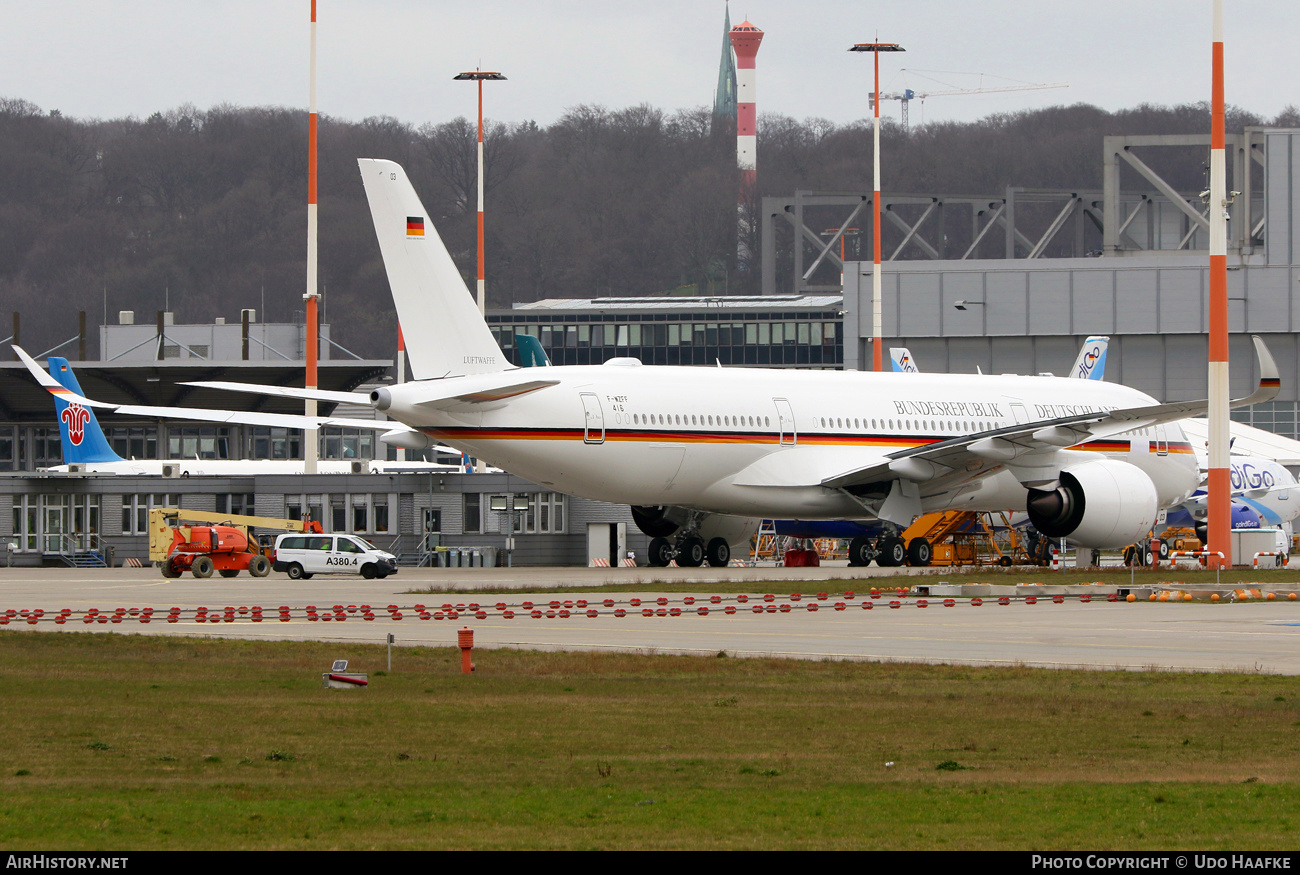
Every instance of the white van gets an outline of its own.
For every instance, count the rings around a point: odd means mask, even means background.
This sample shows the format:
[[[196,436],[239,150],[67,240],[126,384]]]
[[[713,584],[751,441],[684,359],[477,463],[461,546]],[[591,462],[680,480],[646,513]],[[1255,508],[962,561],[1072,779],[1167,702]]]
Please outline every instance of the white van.
[[[367,579],[384,577],[397,572],[396,556],[378,549],[361,537],[353,535],[293,534],[282,534],[277,537],[272,558],[272,568],[279,572],[285,572],[293,579],[308,579],[317,573],[358,573]]]

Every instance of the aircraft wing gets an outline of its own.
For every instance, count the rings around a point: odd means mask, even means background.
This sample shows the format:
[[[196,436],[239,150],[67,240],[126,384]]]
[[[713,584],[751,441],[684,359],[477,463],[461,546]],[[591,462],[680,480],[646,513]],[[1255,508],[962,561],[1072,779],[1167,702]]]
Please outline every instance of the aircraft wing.
[[[870,464],[823,479],[821,485],[829,488],[846,489],[901,479],[921,483],[923,492],[938,491],[979,477],[999,466],[1007,466],[1025,485],[1037,488],[1051,487],[1060,472],[1059,451],[1071,447],[1087,449],[1090,444],[1130,430],[1184,419],[1207,412],[1208,400],[1197,400],[1089,413],[1019,424],[941,441],[892,453]],[[1268,402],[1279,393],[1280,382],[1276,364],[1261,338],[1253,336],[1260,367],[1260,380],[1255,392],[1229,403],[1233,407]]]

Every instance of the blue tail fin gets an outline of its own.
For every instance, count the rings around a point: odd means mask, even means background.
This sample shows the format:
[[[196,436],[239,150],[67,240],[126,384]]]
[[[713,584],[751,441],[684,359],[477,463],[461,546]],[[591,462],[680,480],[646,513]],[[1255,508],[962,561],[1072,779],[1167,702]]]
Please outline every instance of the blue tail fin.
[[[70,404],[56,397],[55,403],[61,436],[62,450],[65,464],[113,462],[123,460],[110,447],[93,411],[76,403]],[[79,395],[85,396],[67,360],[59,357],[48,357],[48,364],[50,375],[63,386]]]
[[[520,355],[521,367],[550,366],[551,363],[538,338],[525,334],[515,334],[515,343]]]
[[[1105,367],[1109,336],[1089,336],[1085,341],[1077,358],[1070,376],[1081,379],[1104,380]]]

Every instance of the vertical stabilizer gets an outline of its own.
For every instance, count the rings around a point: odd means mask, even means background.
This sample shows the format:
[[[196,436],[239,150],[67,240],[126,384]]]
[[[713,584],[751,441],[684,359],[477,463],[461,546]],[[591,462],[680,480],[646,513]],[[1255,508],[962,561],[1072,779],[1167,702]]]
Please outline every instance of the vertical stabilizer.
[[[552,365],[539,339],[527,334],[515,334],[515,345],[520,354],[521,367],[543,367]]]
[[[918,373],[919,370],[908,348],[890,348],[890,355],[893,372],[914,373]]]
[[[497,372],[510,367],[478,310],[477,306],[402,167],[393,161],[362,158],[358,162],[410,362],[412,373],[418,379]]]
[[[55,396],[56,417],[59,423],[64,464],[97,463],[123,461],[110,447],[93,411],[77,403],[69,403]],[[84,394],[67,360],[59,357],[48,357],[48,366],[51,376],[62,385],[79,396]]]
[[[1071,372],[1071,376],[1081,379],[1098,380],[1104,380],[1105,365],[1109,336],[1090,336],[1085,341]]]

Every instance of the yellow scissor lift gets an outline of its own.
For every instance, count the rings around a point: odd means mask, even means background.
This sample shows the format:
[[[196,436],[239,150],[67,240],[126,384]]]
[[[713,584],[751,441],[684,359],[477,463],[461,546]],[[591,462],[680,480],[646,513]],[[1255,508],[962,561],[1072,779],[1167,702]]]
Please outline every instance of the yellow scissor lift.
[[[920,515],[902,534],[904,541],[909,544],[913,538],[924,537],[930,542],[932,550],[931,565],[945,566],[962,565],[996,565],[1009,566],[1024,561],[1027,555],[1022,539],[1003,514],[999,514],[1001,526],[994,525],[993,514],[985,512],[959,511],[946,511]]]

